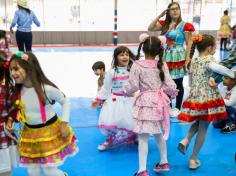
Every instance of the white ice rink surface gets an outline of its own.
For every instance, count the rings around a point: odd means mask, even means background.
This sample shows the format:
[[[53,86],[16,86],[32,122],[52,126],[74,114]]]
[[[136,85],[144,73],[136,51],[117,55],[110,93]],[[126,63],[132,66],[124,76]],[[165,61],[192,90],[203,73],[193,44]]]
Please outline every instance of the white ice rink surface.
[[[92,67],[93,63],[99,60],[104,62],[109,69],[112,58],[112,52],[77,52],[72,52],[37,52],[35,53],[38,58],[42,68],[49,79],[57,85],[67,96],[72,97],[95,97],[97,89],[97,81],[98,77],[93,74]]]
[[[75,49],[71,51],[56,51],[52,49],[48,52],[44,52],[43,49],[36,49],[35,53],[38,58],[42,68],[49,79],[57,85],[67,96],[72,97],[95,97],[97,89],[97,81],[98,77],[94,75],[91,67],[93,63],[99,60],[104,62],[107,70],[110,68],[112,59],[113,48],[104,49],[102,46],[101,49],[97,48],[93,49],[93,48],[82,50]],[[188,85],[188,77],[184,77],[184,84],[186,92],[185,93],[189,90]],[[132,48],[132,52],[136,53],[136,48]],[[216,56],[221,56],[217,51]],[[216,57],[217,61],[220,58]]]

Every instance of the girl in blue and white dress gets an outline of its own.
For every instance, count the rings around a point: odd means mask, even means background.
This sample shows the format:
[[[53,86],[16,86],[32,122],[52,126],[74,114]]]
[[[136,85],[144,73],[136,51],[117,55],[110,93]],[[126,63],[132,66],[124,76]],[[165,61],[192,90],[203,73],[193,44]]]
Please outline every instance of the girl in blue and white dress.
[[[98,126],[103,134],[107,136],[106,141],[98,146],[98,150],[103,151],[114,146],[114,145],[118,145],[126,143],[132,143],[136,140],[136,136],[133,130],[133,105],[135,98],[133,97],[126,97],[123,91],[124,87],[127,83],[129,78],[129,71],[132,64],[133,63],[132,58],[135,58],[134,54],[125,46],[118,46],[114,51],[112,64],[112,68],[106,73],[103,87],[98,93],[96,100],[92,104],[95,108],[102,100],[106,100],[102,108],[100,113]]]

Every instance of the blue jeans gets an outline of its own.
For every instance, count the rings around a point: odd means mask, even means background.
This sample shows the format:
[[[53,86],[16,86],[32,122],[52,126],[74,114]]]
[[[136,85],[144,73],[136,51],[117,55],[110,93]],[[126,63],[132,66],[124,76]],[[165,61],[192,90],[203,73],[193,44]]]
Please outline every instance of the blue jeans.
[[[236,109],[232,108],[234,107],[226,106],[226,110],[228,114],[228,119],[222,120],[218,120],[213,122],[213,126],[216,128],[222,128],[226,125],[229,125],[233,123],[236,123]]]

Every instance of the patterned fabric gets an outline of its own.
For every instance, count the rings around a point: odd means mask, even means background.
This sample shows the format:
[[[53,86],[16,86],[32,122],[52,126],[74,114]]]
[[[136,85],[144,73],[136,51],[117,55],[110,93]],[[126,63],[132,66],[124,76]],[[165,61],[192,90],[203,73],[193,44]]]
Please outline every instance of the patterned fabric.
[[[98,126],[103,134],[111,137],[113,142],[118,143],[122,143],[134,135],[133,128],[133,109],[134,97],[128,97],[124,95],[123,88],[127,84],[129,77],[129,73],[126,67],[118,67],[117,70],[111,69],[106,73],[103,88],[98,92],[97,99],[106,99],[102,107],[99,118]]]
[[[6,124],[8,116],[10,115],[11,117],[15,119],[16,115],[16,111],[15,114],[11,110],[10,112],[7,110],[6,103],[11,104],[11,98],[8,98],[10,99],[6,101],[5,98],[6,93],[6,89],[5,85],[0,84],[0,149],[3,149],[7,148],[12,145],[16,145],[16,142],[7,135],[6,131],[4,131],[4,124]],[[16,138],[15,134],[10,134]]]
[[[219,63],[220,64],[230,69],[235,66],[236,66],[236,50],[232,50],[226,58]],[[210,76],[214,78],[217,83],[219,83],[223,81],[222,77],[224,76],[221,75],[213,72],[209,74],[211,75]]]
[[[124,129],[111,128],[109,129],[103,129],[101,130],[103,134],[105,134],[107,137],[107,141],[109,141],[112,146],[120,145],[121,144],[128,144],[133,143],[136,139],[136,135],[133,131],[129,131]]]
[[[236,84],[232,89],[228,90],[228,87],[224,86],[222,90],[221,88],[221,94],[224,98],[224,101],[226,106],[234,108],[236,112]]]
[[[129,84],[125,88],[128,95],[140,89],[140,93],[135,102],[134,114],[135,122],[135,132],[140,133],[161,133],[162,129],[168,132],[169,125],[170,107],[169,105],[170,101],[166,94],[173,97],[177,95],[176,86],[173,80],[171,79],[167,65],[164,62],[163,70],[165,75],[165,79],[163,83],[160,79],[159,75],[160,71],[157,68],[157,60],[144,60],[142,61],[136,61],[133,65],[130,72]],[[168,133],[166,133],[166,137],[168,137]]]
[[[64,139],[61,135],[60,129],[61,121],[59,118],[57,121],[50,125],[40,128],[30,128],[26,126],[25,125],[21,135],[19,147],[19,152],[21,159],[20,158],[22,165],[26,165],[31,163],[40,164],[54,165],[56,166],[62,164],[65,158],[69,155],[73,155],[77,152],[76,139],[74,135],[73,134],[72,129],[70,129],[70,133],[68,137]]]
[[[134,132],[135,132],[139,134],[143,133],[152,134],[158,134],[162,133],[163,129],[165,129],[165,125],[164,127],[163,124],[158,121],[153,121],[147,120],[149,121],[144,120],[140,121],[142,120],[137,120],[135,119],[134,121],[135,125]]]
[[[194,27],[189,23],[186,23],[182,21],[183,22],[180,22],[174,30],[168,31],[167,32],[165,35],[167,38],[167,47],[164,53],[164,61],[167,63],[172,79],[176,79],[183,78],[186,73],[184,66],[185,66],[186,53],[184,48],[183,45],[185,41],[185,39],[184,32],[189,31],[189,32],[193,32],[194,31]]]
[[[7,92],[6,91],[6,87],[4,85],[0,85],[0,117],[2,122],[4,116],[5,117],[6,117],[8,113],[7,110],[5,97]],[[6,122],[6,120],[8,119],[4,118]]]
[[[4,123],[6,122],[0,122],[0,150],[3,149],[5,149],[9,147],[17,144],[16,141],[9,137],[4,129]],[[15,137],[16,138],[17,138],[15,134],[14,133],[10,134]]]
[[[7,92],[5,85],[0,84],[0,148],[1,154],[0,158],[2,166],[4,166],[7,168],[12,168],[17,166],[18,165],[19,157],[17,151],[17,138],[15,134],[8,131],[7,131],[6,127],[6,123],[9,116],[9,115],[13,118],[15,119],[16,117],[16,110],[14,115],[13,111],[8,112],[7,108],[6,107],[6,103],[9,103],[10,106],[11,102],[11,98],[10,96],[9,100],[5,100],[6,90]]]
[[[113,69],[111,69],[108,71],[106,73],[104,81],[104,84],[102,88],[97,94],[97,99],[101,99],[104,100],[110,97],[112,94],[123,95],[123,86],[126,85],[129,77],[129,73],[127,69],[127,67],[118,67],[117,70]]]
[[[214,59],[211,55],[204,57],[198,57],[192,60],[191,66],[192,74],[192,83],[190,92],[189,96],[183,103],[181,112],[179,116],[178,117],[179,120],[183,120],[189,122],[199,119],[205,120],[211,122],[209,121],[214,121],[219,119],[223,119],[227,118],[227,115],[225,107],[224,101],[219,92],[218,89],[214,89],[209,86],[208,81],[209,76],[209,72],[207,69],[207,67],[210,62],[214,62]]]

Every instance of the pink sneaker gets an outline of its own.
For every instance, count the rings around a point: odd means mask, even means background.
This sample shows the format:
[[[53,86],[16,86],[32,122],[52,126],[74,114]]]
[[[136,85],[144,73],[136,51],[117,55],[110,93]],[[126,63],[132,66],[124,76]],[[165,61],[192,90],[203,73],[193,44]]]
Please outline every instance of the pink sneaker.
[[[147,171],[143,171],[141,172],[138,173],[137,171],[134,175],[135,176],[149,176],[149,175]]]
[[[154,169],[155,172],[168,171],[170,170],[170,165],[168,163],[162,164],[157,163]]]

